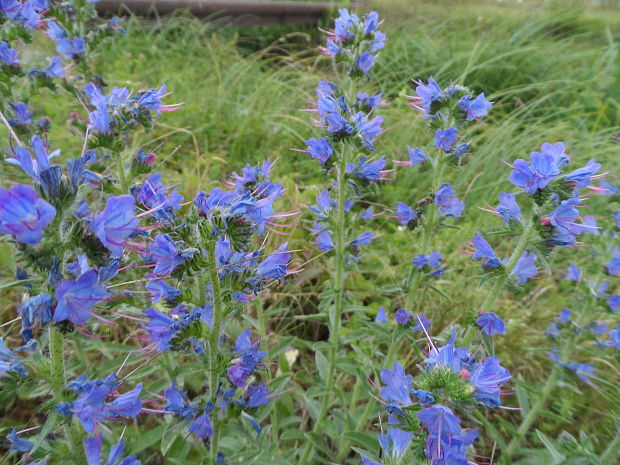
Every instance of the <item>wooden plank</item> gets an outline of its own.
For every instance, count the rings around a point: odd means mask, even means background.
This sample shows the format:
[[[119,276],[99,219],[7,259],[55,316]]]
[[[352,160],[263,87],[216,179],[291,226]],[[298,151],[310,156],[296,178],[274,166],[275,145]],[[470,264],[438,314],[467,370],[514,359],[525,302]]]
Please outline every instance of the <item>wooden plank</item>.
[[[246,26],[255,25],[271,25],[286,24],[293,25],[316,24],[321,18],[334,11],[341,2],[307,2],[285,1],[238,1],[184,0],[101,0],[94,4],[100,14],[110,13],[114,14],[129,11],[135,14],[144,16],[169,14],[179,10],[186,10],[197,17],[214,19],[219,24]],[[360,5],[353,4],[349,6],[353,8]]]

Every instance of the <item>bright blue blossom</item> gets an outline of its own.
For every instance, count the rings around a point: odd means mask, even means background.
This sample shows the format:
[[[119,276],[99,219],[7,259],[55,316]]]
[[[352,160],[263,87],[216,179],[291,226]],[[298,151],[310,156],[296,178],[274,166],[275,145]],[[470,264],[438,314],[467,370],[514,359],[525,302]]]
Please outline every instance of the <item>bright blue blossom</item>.
[[[508,382],[511,378],[510,372],[501,366],[498,358],[494,356],[486,358],[481,362],[473,366],[470,372],[469,381],[475,386],[476,390],[474,396],[475,399],[486,407],[491,408],[501,406],[500,396],[501,392],[500,386]]]
[[[383,122],[383,116],[375,116],[372,120],[368,120],[366,116],[363,112],[359,112],[354,115],[355,128],[362,141],[362,145],[368,150],[375,151],[373,144],[374,140],[382,133],[381,125]]]
[[[435,193],[434,203],[437,204],[444,215],[457,218],[462,216],[462,212],[464,208],[464,205],[462,201],[455,197],[455,190],[447,183],[443,183]]]
[[[533,194],[540,189],[544,189],[553,180],[559,176],[561,167],[568,162],[568,158],[564,153],[564,145],[561,141],[555,144],[550,144],[546,143],[541,146],[541,152],[532,152],[530,156],[530,162],[520,159],[515,160],[512,172],[508,179],[515,185],[522,188],[529,194]]]
[[[521,211],[519,206],[516,201],[514,193],[505,193],[503,192],[499,194],[499,202],[500,202],[496,208],[496,212],[501,218],[504,223],[508,223],[514,221],[519,221],[521,218]]]
[[[399,308],[396,312],[396,318],[395,318],[397,322],[398,323],[402,325],[407,325],[412,316],[410,312],[409,312],[403,308]]]
[[[363,52],[357,59],[356,63],[358,67],[363,73],[367,74],[374,65],[375,63],[376,57],[368,52]]]
[[[11,126],[26,126],[32,124],[32,113],[24,102],[19,102],[15,104],[9,102],[9,104],[15,114],[15,118],[9,118],[8,121]]]
[[[176,288],[169,285],[162,279],[151,279],[145,286],[146,290],[150,291],[152,303],[158,302],[163,299],[168,302],[173,302],[180,295],[180,291]]]
[[[385,368],[380,371],[380,379],[385,386],[381,388],[380,393],[381,398],[386,401],[391,403],[394,402],[400,404],[408,405],[411,403],[410,394],[413,377],[410,375],[406,375],[404,369],[400,363],[395,362],[391,371]]]
[[[18,146],[15,151],[15,157],[6,158],[5,162],[18,166],[34,180],[38,183],[43,183],[42,176],[44,172],[49,171],[51,167],[50,160],[60,155],[60,150],[58,149],[50,153],[47,146],[38,135],[34,135],[31,140],[31,149],[35,155],[34,161],[31,157],[31,153],[26,147]]]
[[[333,155],[333,149],[331,144],[329,140],[325,138],[312,138],[305,141],[307,147],[305,151],[307,153],[314,159],[320,162],[320,164],[325,165]]]
[[[484,238],[479,230],[472,240],[473,251],[472,258],[476,260],[480,260],[481,264],[486,267],[498,267],[502,264],[500,260],[493,249],[490,245]]]
[[[398,220],[400,224],[404,226],[408,226],[415,223],[419,217],[419,214],[408,205],[403,202],[398,202],[396,209],[396,215]]]
[[[519,285],[524,285],[527,281],[535,276],[538,272],[535,263],[537,259],[536,255],[532,253],[524,252],[519,259],[511,272],[511,275],[515,276]]]
[[[445,152],[450,152],[454,144],[458,138],[457,129],[453,127],[450,128],[437,130],[435,133],[434,145],[439,148]]]
[[[422,107],[428,116],[431,112],[431,106],[433,103],[442,99],[444,95],[443,91],[432,77],[430,77],[427,84],[421,83],[417,86],[415,90],[420,100]]]
[[[32,442],[26,439],[20,438],[18,436],[15,428],[12,428],[8,434],[7,438],[10,444],[9,449],[10,451],[19,452],[28,452],[35,446]]]
[[[346,173],[367,181],[377,181],[381,179],[382,175],[382,171],[385,167],[386,163],[383,156],[376,160],[371,162],[364,156],[362,156],[357,164],[353,163],[347,164]]]
[[[422,313],[418,314],[414,314],[414,321],[417,323],[409,329],[417,331],[424,331],[428,332],[431,326],[431,320],[428,318]]]
[[[119,196],[110,196],[103,211],[96,215],[89,227],[95,234],[106,248],[110,250],[112,258],[118,258],[122,256],[124,244],[126,240],[136,229],[138,224],[138,220],[135,215],[135,202],[133,197],[129,195],[123,195]]]
[[[407,148],[411,166],[417,165],[425,163],[429,161],[428,157],[424,151],[418,147],[412,148],[408,145]]]
[[[194,434],[198,438],[202,440],[206,439],[206,437],[211,437],[214,433],[211,422],[210,417],[206,410],[200,416],[195,419],[193,423],[189,426],[188,431],[190,434]]]
[[[176,189],[172,190],[168,189],[161,181],[162,177],[162,173],[153,173],[148,176],[145,182],[135,194],[137,201],[141,203],[146,207],[153,210],[153,216],[160,221],[171,221],[175,216],[175,212],[180,209],[184,198]]]
[[[19,65],[19,60],[16,51],[10,47],[8,42],[4,40],[0,40],[0,63],[8,66]]]
[[[269,279],[267,280],[275,279],[279,280],[286,276],[288,268],[288,264],[291,259],[291,253],[287,251],[287,244],[285,241],[280,247],[257,266],[256,271],[257,276],[262,279]]]
[[[476,323],[481,329],[481,331],[490,336],[501,334],[505,334],[506,332],[504,323],[502,319],[494,313],[488,312],[483,314],[477,318]]]
[[[110,294],[98,283],[98,276],[95,271],[90,270],[80,276],[75,280],[64,281],[57,287],[55,296],[57,303],[54,313],[54,321],[58,322],[68,320],[75,325],[80,326],[84,324],[89,318],[93,314],[92,307],[99,302],[104,300]]]
[[[57,51],[67,59],[78,59],[84,54],[85,50],[85,40],[79,37],[75,37],[72,39],[64,38],[60,39],[56,42],[57,46]]]
[[[153,272],[157,275],[170,275],[176,268],[179,265],[188,258],[187,254],[177,248],[177,245],[168,234],[160,234],[155,237],[154,241],[148,249],[148,261],[156,263]]]
[[[375,323],[386,323],[388,320],[387,315],[383,306],[380,306],[377,312],[375,319]]]
[[[8,372],[12,372],[16,373],[19,377],[24,377],[27,375],[27,371],[17,355],[16,355],[5,345],[2,337],[0,337],[0,374]]]
[[[246,400],[245,398],[244,405],[245,407],[252,408],[258,407],[262,405],[266,405],[269,401],[269,388],[263,383],[261,382],[256,385],[249,385],[245,394]]]
[[[228,373],[230,380],[238,387],[244,387],[249,376],[253,373],[256,368],[265,357],[267,353],[258,350],[258,342],[252,344],[250,330],[245,329],[239,336],[236,341],[235,348],[235,352],[240,355],[240,362],[229,368]]]
[[[19,309],[22,327],[21,334],[25,342],[27,342],[31,340],[33,336],[33,330],[38,324],[43,325],[49,323],[52,318],[52,299],[50,295],[45,293],[42,293],[29,298],[22,303]]]
[[[563,178],[568,182],[575,185],[576,188],[584,188],[590,185],[592,176],[597,173],[600,169],[602,165],[598,163],[592,158],[585,166],[570,173]]]
[[[139,465],[142,463],[136,458],[135,454],[122,458],[125,447],[122,438],[117,444],[113,445],[110,449],[108,457],[105,465]],[[100,433],[94,437],[90,437],[84,440],[84,448],[86,455],[88,465],[102,465],[101,458],[102,435]]]
[[[467,117],[466,116],[467,121],[478,120],[478,119],[487,115],[493,104],[486,99],[484,93],[480,93],[476,98],[472,100],[471,96],[467,95],[461,98],[459,102],[458,101],[458,106],[466,113]]]
[[[611,260],[604,265],[610,275],[620,275],[620,247],[615,247]]]
[[[184,395],[176,386],[176,382],[173,382],[171,386],[163,392],[167,402],[164,408],[165,411],[172,413],[182,418],[187,422],[196,417],[198,411],[195,405],[188,403]]]
[[[43,238],[44,230],[54,220],[56,213],[55,208],[37,195],[36,191],[31,186],[20,184],[16,184],[8,189],[0,188],[0,234],[7,234],[12,236],[19,242],[26,244],[37,244]]]

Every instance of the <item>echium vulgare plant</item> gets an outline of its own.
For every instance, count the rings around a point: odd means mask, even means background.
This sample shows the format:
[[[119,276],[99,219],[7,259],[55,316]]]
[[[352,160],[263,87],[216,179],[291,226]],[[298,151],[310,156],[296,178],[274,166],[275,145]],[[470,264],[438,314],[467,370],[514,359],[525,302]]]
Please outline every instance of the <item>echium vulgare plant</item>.
[[[324,368],[325,388],[319,394],[320,402],[312,417],[312,434],[317,435],[325,430],[325,421],[335,397],[337,376],[336,369],[346,299],[345,288],[347,269],[354,267],[362,247],[369,245],[376,238],[371,231],[354,231],[357,224],[373,217],[372,207],[364,204],[364,199],[386,175],[385,158],[375,156],[375,141],[382,131],[383,117],[375,115],[381,104],[381,94],[371,95],[361,87],[370,81],[370,74],[379,51],[384,47],[385,35],[379,30],[380,24],[377,12],[369,12],[362,17],[341,8],[333,30],[327,31],[326,45],[321,50],[333,60],[334,82],[322,81],[317,85],[315,106],[310,111],[316,115],[315,124],[324,134],[307,140],[305,152],[319,163],[330,179],[329,187],[318,194],[316,205],[309,207],[315,218],[311,229],[320,251],[334,255],[332,284],[322,294],[322,309],[325,313],[329,330],[327,356],[323,355],[324,344],[315,345],[316,363]],[[300,456],[300,463],[311,463],[315,439],[309,439]],[[359,213],[353,213],[357,203],[366,207]],[[340,443],[341,449],[346,449],[346,444]]]
[[[394,161],[396,165],[409,167],[405,176],[413,177],[411,173],[414,169],[419,176],[430,178],[430,190],[419,198],[407,198],[398,202],[394,210],[394,217],[402,227],[412,232],[415,238],[416,254],[410,261],[408,273],[401,286],[397,286],[393,289],[402,293],[401,306],[396,312],[395,319],[398,324],[392,336],[385,366],[391,366],[398,351],[398,341],[408,333],[407,326],[413,315],[412,311],[423,306],[424,292],[427,288],[435,291],[441,296],[446,295],[436,286],[436,282],[446,271],[444,252],[434,249],[433,245],[439,243],[440,231],[444,228],[454,228],[451,219],[461,218],[464,213],[465,204],[458,196],[455,188],[448,182],[450,178],[449,170],[455,171],[466,162],[472,150],[466,138],[469,125],[481,123],[492,106],[483,92],[475,96],[468,88],[458,85],[450,85],[443,90],[431,76],[426,83],[416,81],[415,96],[409,97],[411,106],[427,123],[427,129],[433,134],[432,147],[407,147],[409,160]],[[426,321],[427,329],[431,321],[421,312],[418,316]],[[380,314],[379,321],[387,318],[387,314]],[[420,326],[414,317],[413,324]]]
[[[248,330],[238,330],[229,325],[252,297],[287,275],[291,255],[285,242],[272,253],[266,252],[266,231],[281,234],[282,219],[297,212],[275,213],[274,202],[284,194],[282,185],[270,182],[270,162],[257,167],[247,166],[222,189],[217,187],[185,204],[183,195],[163,182],[161,173],[153,172],[156,156],[142,149],[128,154],[133,132],[150,130],[161,112],[176,110],[178,106],[164,104],[165,86],[138,92],[116,87],[106,92],[104,79],[92,73],[90,61],[101,38],[120,29],[116,19],[87,32],[86,27],[95,17],[90,2],[1,1],[0,81],[2,94],[0,117],[9,136],[5,149],[6,172],[22,181],[0,188],[0,238],[13,246],[16,280],[2,287],[20,292],[18,316],[6,324],[0,342],[0,390],[5,400],[14,392],[37,402],[37,424],[15,424],[6,437],[9,458],[32,464],[58,463],[139,465],[135,455],[124,456],[125,442],[112,425],[142,414],[164,415],[176,418],[178,434],[193,435],[195,447],[208,448],[209,463],[222,463],[225,459],[219,446],[223,428],[235,422],[255,434],[261,430],[256,414],[270,399],[269,389],[259,376],[266,355]],[[49,118],[34,119],[38,99],[47,96],[45,87],[75,101],[71,119],[76,158],[62,160],[60,150],[54,150],[49,134],[52,123]],[[163,357],[165,366],[172,367],[171,353],[199,364],[202,379],[192,379],[191,395],[185,393],[183,383],[170,368],[168,386],[162,393],[143,393],[143,384],[131,381],[156,358]],[[125,357],[100,367],[89,356],[99,339],[127,324],[144,344],[126,350]],[[38,54],[18,54],[36,33],[48,35],[55,43],[60,56],[51,58],[48,67],[37,69],[28,61]],[[20,322],[21,345],[11,331]],[[102,456],[104,437],[109,449],[107,461]]]

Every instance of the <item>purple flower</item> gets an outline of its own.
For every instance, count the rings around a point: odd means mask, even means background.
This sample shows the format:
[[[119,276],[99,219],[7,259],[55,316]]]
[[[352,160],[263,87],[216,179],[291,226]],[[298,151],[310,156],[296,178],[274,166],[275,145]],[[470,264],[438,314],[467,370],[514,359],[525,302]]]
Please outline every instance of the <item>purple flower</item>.
[[[120,417],[135,418],[142,410],[142,403],[140,399],[140,396],[142,388],[142,383],[139,383],[134,389],[117,397],[111,402],[106,405],[106,412],[111,417]]]
[[[420,269],[420,270],[424,268],[428,263],[428,258],[427,256],[423,254],[419,254],[418,256],[414,257],[413,261],[412,259],[412,264],[416,266],[416,268]]]
[[[543,220],[543,224],[548,223],[554,226],[559,234],[568,237],[569,235],[575,237],[579,235],[583,232],[589,232],[597,228],[582,223],[578,223],[575,221],[581,218],[577,207],[581,201],[577,198],[572,198],[562,202],[559,207],[549,214],[549,216]]]
[[[375,237],[371,231],[366,231],[361,234],[350,243],[351,247],[355,248],[353,249],[358,249],[360,246],[365,245],[370,245],[375,238]]]
[[[532,253],[524,252],[519,259],[516,264],[514,268],[510,274],[515,276],[519,285],[524,285],[527,281],[535,276],[538,272],[535,263],[537,259],[536,255]]]
[[[56,150],[50,153],[48,152],[48,148],[38,135],[34,135],[31,140],[31,148],[35,155],[35,160],[32,159],[30,151],[19,145],[15,151],[16,157],[6,158],[7,163],[18,166],[34,180],[38,183],[43,183],[42,174],[51,168],[50,161],[51,159],[60,155],[60,150]]]
[[[484,313],[476,319],[476,324],[482,329],[480,330],[489,336],[493,336],[499,334],[505,334],[506,332],[504,323],[502,319],[494,313],[491,312]]]
[[[413,148],[413,149],[409,146],[407,146],[410,161],[410,165],[412,166],[425,163],[429,161],[428,157],[424,151],[418,147]]]
[[[435,198],[434,200],[435,204],[439,206],[441,211],[448,217],[460,217],[464,208],[463,202],[454,197],[455,193],[454,189],[447,183],[443,183],[435,193]]]
[[[450,128],[437,130],[435,133],[434,145],[439,148],[445,152],[450,152],[454,143],[458,140],[457,129],[453,127]]]
[[[380,393],[381,398],[386,401],[391,403],[393,402],[407,405],[411,404],[409,393],[410,393],[412,384],[413,377],[410,375],[406,375],[404,369],[400,363],[395,362],[391,371],[385,368],[381,370],[380,375],[381,382],[386,386],[381,388]]]
[[[245,329],[237,338],[234,351],[240,355],[240,362],[230,367],[228,371],[229,379],[238,387],[245,387],[248,378],[265,357],[266,353],[258,350],[258,342],[252,344],[250,330]]]
[[[457,348],[455,346],[456,332],[453,332],[450,340],[446,345],[432,350],[428,358],[423,361],[431,368],[438,365],[450,368],[453,372],[457,373],[460,371],[465,360],[469,359],[469,352],[465,347]]]
[[[187,431],[191,434],[195,434],[198,439],[204,440],[207,436],[211,437],[214,433],[209,415],[205,410],[203,414],[196,418],[194,422],[190,426]]]
[[[620,275],[620,247],[615,247],[611,260],[605,264],[607,271],[610,275]]]
[[[138,222],[134,212],[135,208],[135,202],[133,197],[129,195],[123,195],[119,196],[109,196],[105,209],[94,217],[89,229],[94,232],[105,247],[110,250],[112,258],[118,258],[122,256],[125,240],[136,230]]]
[[[331,144],[328,139],[324,138],[312,138],[305,141],[307,148],[304,153],[308,153],[313,159],[318,160],[321,165],[325,165],[333,155],[333,149]]]
[[[471,257],[476,260],[480,260],[481,264],[486,267],[497,267],[501,266],[501,262],[493,249],[483,237],[479,230],[476,235],[473,239],[472,244],[474,251]]]
[[[49,323],[52,319],[52,299],[50,295],[42,292],[41,294],[31,297],[24,301],[19,308],[19,312],[21,316],[22,329],[21,334],[25,342],[31,341],[33,334],[32,330],[40,323],[41,325]]]
[[[403,308],[399,308],[396,312],[396,322],[402,325],[407,325],[412,316],[411,313],[410,313]]]
[[[287,243],[285,242],[272,254],[270,255],[262,262],[257,266],[256,271],[257,276],[262,279],[281,279],[285,277],[287,273],[287,266],[291,259],[291,253],[287,251]]]
[[[607,302],[609,307],[615,312],[619,310],[620,308],[620,295],[611,295],[607,297]]]
[[[57,305],[54,314],[54,321],[58,322],[68,320],[72,323],[77,326],[83,325],[89,318],[93,314],[91,309],[94,305],[108,297],[109,293],[98,284],[98,274],[91,269],[74,280],[63,281],[58,287],[55,294]]]
[[[19,242],[26,244],[37,244],[43,238],[44,230],[54,220],[56,213],[55,208],[44,200],[39,198],[36,192],[32,187],[21,184],[16,184],[8,189],[0,188],[0,234],[8,234],[12,236]]]
[[[27,376],[27,372],[24,366],[21,362],[19,357],[12,352],[4,343],[3,337],[0,337],[0,374],[8,372],[13,372],[17,374],[21,377]]]
[[[73,39],[64,38],[56,41],[57,47],[57,51],[67,59],[78,59],[84,54],[85,50],[85,42],[83,38],[78,37],[74,37]]]
[[[461,435],[460,419],[454,415],[450,409],[440,404],[433,405],[434,406],[420,410],[417,416],[423,423],[425,427],[431,436],[440,436],[444,434],[457,435]]]
[[[334,243],[331,237],[332,232],[324,228],[317,236],[316,241],[319,248],[322,252],[328,252],[334,248]]]
[[[92,385],[81,393],[71,405],[70,410],[80,421],[84,430],[89,434],[94,433],[97,424],[103,421],[107,418],[105,410],[105,399],[112,390],[109,386],[103,385]]]
[[[480,93],[476,98],[472,100],[471,96],[467,95],[461,98],[459,102],[458,101],[458,106],[466,113],[467,117],[466,116],[467,121],[478,120],[479,118],[487,115],[493,104],[486,99],[484,93]]]
[[[496,212],[501,218],[504,223],[508,223],[514,221],[519,221],[521,218],[521,211],[519,206],[516,201],[514,193],[505,193],[503,192],[499,194],[499,204],[496,208]]]
[[[581,269],[575,265],[574,264],[570,264],[567,270],[567,272],[564,279],[570,281],[580,281],[581,277]]]
[[[387,315],[385,311],[383,306],[380,306],[377,312],[377,314],[375,318],[375,323],[386,323],[388,320]]]

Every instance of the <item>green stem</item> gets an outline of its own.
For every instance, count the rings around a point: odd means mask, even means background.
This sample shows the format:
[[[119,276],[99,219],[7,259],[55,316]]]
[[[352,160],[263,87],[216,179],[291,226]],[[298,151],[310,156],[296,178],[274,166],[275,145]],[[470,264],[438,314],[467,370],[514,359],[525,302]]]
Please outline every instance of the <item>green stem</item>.
[[[437,206],[433,203],[429,206],[426,221],[422,224],[421,231],[421,241],[422,246],[419,250],[420,253],[425,254],[429,253],[429,249],[431,244],[432,234],[432,229],[434,229],[437,218]],[[420,286],[420,282],[423,275],[419,271],[416,266],[412,263],[408,277],[405,284],[406,297],[405,298],[405,309],[409,311],[413,308],[413,304]],[[437,156],[433,161],[432,178],[431,186],[433,195],[440,187],[445,167],[445,156],[440,151]]]
[[[336,292],[333,318],[329,318],[330,333],[329,338],[330,347],[328,357],[328,369],[326,390],[321,400],[319,414],[314,423],[313,433],[320,431],[322,423],[326,416],[330,401],[333,397],[333,393],[335,385],[335,367],[340,338],[342,313],[344,304],[344,287],[345,277],[344,268],[345,246],[345,213],[346,191],[346,166],[347,162],[346,149],[346,144],[343,143],[338,170],[338,197],[336,217],[336,242],[335,246],[336,252],[336,265],[335,282]],[[300,463],[305,465],[313,446],[308,442],[303,452]]]
[[[370,416],[371,411],[373,406],[373,402],[367,402],[365,406],[364,410],[357,423],[354,431],[361,431],[364,426],[367,422]],[[336,463],[341,463],[345,458],[348,454],[351,447],[351,441],[347,439],[343,440],[341,439],[338,449],[338,453]]]
[[[122,155],[120,151],[114,150],[113,155],[114,153],[114,158],[116,162],[120,185],[120,193],[125,194],[129,192],[129,188]]]
[[[215,240],[211,239],[207,243],[208,257],[210,261],[210,268],[209,275],[213,297],[213,322],[210,334],[209,343],[209,389],[210,397],[213,398],[217,389],[219,382],[218,352],[221,327],[223,315],[223,303],[222,303],[220,282],[215,261]],[[214,433],[211,439],[210,446],[210,452],[212,463],[215,464],[218,451],[220,432],[220,422],[215,414],[212,419]]]
[[[278,403],[277,399],[272,403],[270,412],[271,426],[271,433],[274,444],[278,444],[279,432],[279,422],[277,408],[277,403]],[[261,300],[257,298],[256,303],[256,312],[259,328],[259,335],[261,340],[264,340],[266,337],[266,322],[263,304]],[[272,373],[268,372],[269,379],[271,379],[271,374]]]
[[[613,465],[617,460],[620,453],[620,434],[616,434],[615,438],[612,441],[608,446],[600,458],[602,465]]]
[[[64,401],[64,392],[66,379],[65,376],[64,350],[64,338],[62,333],[55,325],[49,325],[49,348],[51,379],[51,385],[55,400],[58,402]],[[72,425],[65,426],[65,433],[70,445],[74,462],[78,465],[86,464],[86,459],[84,451],[81,444],[81,432],[75,420]]]

